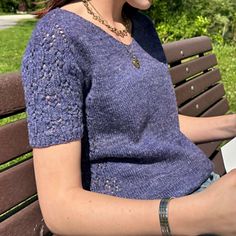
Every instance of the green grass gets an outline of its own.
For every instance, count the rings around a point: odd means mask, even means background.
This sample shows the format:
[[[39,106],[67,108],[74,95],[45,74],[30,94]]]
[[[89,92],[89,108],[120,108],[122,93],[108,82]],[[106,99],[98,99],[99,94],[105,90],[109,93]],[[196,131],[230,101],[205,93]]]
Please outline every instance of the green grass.
[[[0,12],[0,15],[9,15],[10,14],[11,15],[16,13],[12,13]]]
[[[225,88],[226,96],[228,99],[230,107],[230,111],[236,113],[236,45],[227,45],[223,46],[215,45],[214,47],[214,51],[217,57],[219,66],[221,72],[222,80],[223,83]]]
[[[18,13],[10,12],[0,12],[0,15],[16,15]]]
[[[20,20],[17,25],[11,27],[6,29],[0,30],[0,50],[1,54],[0,59],[0,73],[19,71],[21,63],[22,56],[31,34],[34,27],[37,21],[36,19],[23,19],[25,20]]]
[[[0,30],[0,53],[1,51],[0,58],[0,73],[4,73],[18,71],[20,70],[21,62],[24,51],[31,35],[32,31],[36,24],[37,19],[23,19],[18,22],[17,25],[10,27],[6,29]],[[24,113],[17,114],[10,117],[5,117],[7,118],[0,119],[0,126],[26,117],[25,111]]]

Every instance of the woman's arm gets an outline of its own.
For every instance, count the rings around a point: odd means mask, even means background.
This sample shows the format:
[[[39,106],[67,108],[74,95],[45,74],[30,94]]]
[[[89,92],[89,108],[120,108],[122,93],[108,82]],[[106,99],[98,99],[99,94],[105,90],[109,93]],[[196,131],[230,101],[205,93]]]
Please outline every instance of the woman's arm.
[[[62,236],[72,235],[77,236],[81,235],[85,236],[108,235],[110,236],[115,235],[160,235],[160,229],[158,215],[158,210],[159,200],[139,200],[120,198],[108,195],[88,191],[83,189],[81,177],[81,141],[77,140],[63,144],[55,145],[44,148],[33,148],[33,157],[38,197],[42,214],[46,224],[51,231],[56,234]]]
[[[54,217],[48,222],[51,231],[61,236],[77,236],[81,235],[98,236],[96,235],[109,236],[161,236],[160,226],[159,222],[158,209],[160,200],[149,200],[127,199],[83,190],[78,188],[73,188],[58,200],[58,202],[51,206],[50,210],[54,213]],[[203,214],[200,209],[200,202],[196,194],[194,195],[172,200],[169,204],[169,208],[171,207],[170,227],[173,235],[189,236],[202,234],[201,233],[205,231],[201,224],[203,220]]]
[[[64,236],[97,236],[95,235],[124,236],[128,235],[138,236],[161,235],[158,213],[160,199],[150,200],[127,199],[89,191],[83,189],[81,177],[81,140],[74,141],[42,148],[33,148],[33,157],[38,197],[42,214],[46,224],[51,231],[57,235]],[[194,236],[200,229],[195,229],[195,225],[189,223],[194,222],[198,222],[198,217],[202,218],[198,207],[192,207],[193,202],[198,200],[196,196],[192,196],[183,198],[174,203],[178,199],[173,199],[170,203],[178,208],[171,213],[175,218],[175,222],[181,230],[182,236],[186,232],[192,232]],[[182,203],[186,206],[179,212],[178,205]],[[192,209],[196,214],[191,216],[189,213]],[[184,221],[181,215],[189,215]]]
[[[185,135],[192,141],[195,143],[199,143],[206,142],[210,141],[223,140],[234,137],[236,136],[236,114],[230,114],[218,116],[208,117],[195,117],[187,116],[179,114],[179,120],[180,128],[181,132]]]
[[[149,200],[127,199],[89,191],[83,189],[81,179],[81,142],[79,140],[42,148],[33,148],[33,155],[34,166],[39,203],[46,224],[51,231],[57,235],[64,236],[94,236],[98,235],[121,236],[142,236],[161,235],[158,215],[159,199],[153,200]],[[169,214],[170,226],[173,235],[189,236],[194,235],[198,235],[209,232],[223,233],[224,236],[236,231],[236,218],[231,216],[236,215],[236,171],[233,171],[211,185],[207,191],[171,200],[169,204]]]

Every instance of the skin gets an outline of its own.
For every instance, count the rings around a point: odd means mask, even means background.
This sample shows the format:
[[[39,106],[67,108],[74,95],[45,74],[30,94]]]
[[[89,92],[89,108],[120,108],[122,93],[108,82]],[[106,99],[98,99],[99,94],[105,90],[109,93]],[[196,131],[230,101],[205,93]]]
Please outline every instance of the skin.
[[[82,186],[81,173],[81,140],[75,140],[75,141],[43,148],[33,148],[33,157],[35,176],[39,202],[42,214],[46,224],[53,234],[64,236],[95,235],[142,236],[161,235],[158,214],[158,210],[160,199],[150,200],[126,199],[84,190]],[[172,235],[191,236],[206,233],[214,233],[219,235],[230,236],[236,235],[236,171],[235,169],[218,180],[202,192],[174,199],[169,203],[169,221]],[[234,124],[233,119],[228,119],[225,126],[219,129],[212,124],[209,129],[209,119],[192,118],[180,116],[181,128],[188,136],[194,140],[199,140],[201,135],[207,131],[217,131],[216,139],[228,135],[232,136],[234,131],[230,131]],[[109,22],[121,29],[125,28],[121,19],[121,10],[124,0],[92,0],[93,4],[104,16]],[[72,3],[61,8],[72,11],[90,20],[105,30],[105,28],[97,22],[93,21],[91,16],[87,14],[85,9],[80,1]],[[128,0],[130,4],[141,9],[146,9],[151,6],[149,0]],[[222,121],[226,121],[226,116],[222,116],[217,118],[210,118],[218,124]],[[214,136],[209,135],[204,137],[208,140]],[[191,121],[196,127],[190,128]],[[196,130],[200,128],[201,132]]]
[[[195,117],[187,116],[179,114],[179,118],[180,128],[181,132],[185,134],[192,142],[197,143],[201,143],[213,141],[229,139],[235,137],[236,135],[236,114],[230,114],[218,116],[208,117]]]
[[[125,0],[116,0],[118,1],[105,0],[95,1],[94,0],[90,1],[92,4],[103,17],[111,26],[115,27],[120,30],[126,29],[125,28],[121,13],[123,5],[126,1]],[[129,34],[125,37],[123,38],[118,36],[114,33],[112,32],[105,26],[99,22],[93,19],[91,15],[89,14],[81,1],[76,0],[71,3],[63,6],[61,8],[66,10],[71,11],[82,16],[86,19],[90,21],[94,24],[101,28],[109,34],[111,35],[119,41],[127,45],[131,44],[132,39],[131,34],[132,25],[131,24],[132,22],[130,21],[130,25]],[[128,2],[131,6],[144,10],[149,8],[152,4],[152,0],[130,0],[126,2]]]

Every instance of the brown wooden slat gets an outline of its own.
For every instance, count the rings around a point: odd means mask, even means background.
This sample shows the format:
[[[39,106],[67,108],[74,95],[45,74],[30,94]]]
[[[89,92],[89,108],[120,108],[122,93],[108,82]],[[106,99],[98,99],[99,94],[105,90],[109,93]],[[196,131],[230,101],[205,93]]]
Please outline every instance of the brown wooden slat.
[[[182,40],[175,42],[168,43],[164,45],[163,46],[164,51],[168,62],[170,64],[183,59],[199,54],[207,52],[212,50],[212,46],[210,37],[205,36],[199,36],[201,37],[197,37],[189,39]]]
[[[15,214],[4,221],[0,223],[0,235],[5,236],[46,236],[50,232],[47,226],[46,225],[41,213],[38,200],[31,204]]]
[[[178,65],[174,67],[170,68],[170,73],[174,84],[178,83],[190,77],[200,73],[210,68],[211,68],[218,64],[217,63],[216,56],[213,54],[212,54],[192,60],[182,64]]]
[[[225,97],[223,98],[213,106],[201,115],[202,117],[217,116],[225,114],[229,109],[229,105],[227,100]]]
[[[28,136],[27,123],[26,119],[21,119],[14,122],[4,125],[0,127],[0,163],[3,163],[13,158],[28,152],[32,149],[30,145],[29,146]]]
[[[212,157],[212,160],[214,164],[214,171],[220,175],[221,175],[221,176],[225,174],[226,172],[224,164],[222,155],[221,151],[218,151],[214,157]]]
[[[227,112],[229,108],[228,103],[226,98],[224,98],[221,100],[212,107],[206,112],[201,115],[201,117],[206,117],[223,115]],[[212,157],[211,156],[220,145],[223,142],[221,141],[215,141],[206,143],[198,144],[197,145],[198,147],[203,150],[208,157]]]
[[[223,84],[217,84],[217,85],[195,98],[191,101],[179,109],[179,113],[182,114],[192,116],[197,116],[199,115],[215,103],[224,96],[225,93]]]
[[[181,85],[177,87],[175,87],[175,90],[177,101],[178,106],[190,99],[198,95],[208,88],[210,86],[214,84],[221,79],[219,69],[215,69],[195,78],[188,81]]]
[[[210,158],[211,156],[219,146],[220,145],[222,141],[213,141],[215,142],[211,142],[199,144],[196,145],[208,156],[206,157]]]
[[[13,72],[15,73],[8,73],[0,74],[0,116],[3,115],[14,113],[17,111],[22,111],[25,107],[24,93],[22,85],[21,76],[22,75],[18,72]]]
[[[4,212],[14,206],[20,202],[33,195],[37,192],[36,188],[34,172],[33,166],[33,162],[32,158],[19,164],[7,170],[0,173],[0,214]]]

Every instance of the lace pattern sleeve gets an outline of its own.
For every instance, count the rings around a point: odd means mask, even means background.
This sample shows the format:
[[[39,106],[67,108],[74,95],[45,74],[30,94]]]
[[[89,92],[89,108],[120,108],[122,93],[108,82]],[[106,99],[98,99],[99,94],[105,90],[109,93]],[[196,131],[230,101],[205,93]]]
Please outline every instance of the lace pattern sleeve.
[[[34,30],[26,48],[22,60],[21,69],[22,81],[24,92],[26,107],[29,142],[32,147],[45,147],[57,144],[69,142],[83,137],[83,114],[82,110],[83,106],[83,94],[82,90],[83,78],[83,73],[75,59],[75,49],[65,33],[57,24],[47,28],[39,27]]]

